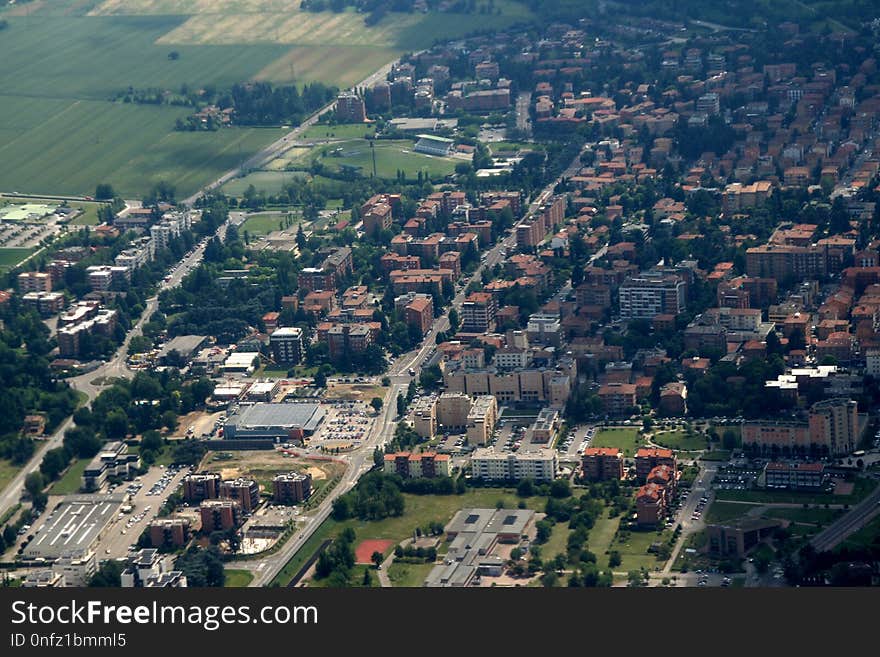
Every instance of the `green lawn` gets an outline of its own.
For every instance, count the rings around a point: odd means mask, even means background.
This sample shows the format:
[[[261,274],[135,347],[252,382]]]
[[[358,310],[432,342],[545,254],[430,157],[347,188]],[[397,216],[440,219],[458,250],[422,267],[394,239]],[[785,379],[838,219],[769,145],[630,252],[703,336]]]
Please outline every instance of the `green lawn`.
[[[4,247],[0,249],[0,271],[4,271],[12,268],[16,266],[35,251],[35,248],[15,247]]]
[[[53,483],[49,490],[49,494],[54,495],[66,495],[75,493],[79,491],[82,485],[82,476],[84,471],[91,459],[78,459],[71,465],[60,479]]]
[[[720,501],[714,500],[704,516],[705,523],[720,523],[739,518],[747,514],[752,507],[748,505]]]
[[[571,533],[568,522],[557,522],[553,527],[550,537],[545,544],[540,545],[542,558],[545,559],[551,559],[558,554],[566,555],[568,537]]]
[[[71,205],[72,207],[80,209],[84,212],[70,222],[70,225],[80,226],[85,225],[90,226],[94,226],[100,223],[98,216],[98,208],[102,205],[98,203],[76,202]]]
[[[674,431],[656,433],[652,435],[652,441],[665,447],[675,450],[692,451],[706,449],[706,439],[703,435],[696,433],[689,437],[684,430],[676,430]]]
[[[814,508],[809,509],[797,508],[769,508],[762,515],[769,518],[776,518],[788,520],[798,523],[806,523],[827,525],[839,518],[845,512],[839,509]]]
[[[596,520],[594,527],[590,530],[587,545],[588,549],[596,555],[598,567],[602,570],[608,568],[608,555],[605,553],[609,550],[620,521],[620,517],[610,518],[607,517],[607,512],[604,512],[600,518]]]
[[[439,521],[445,525],[459,509],[471,507],[495,508],[496,502],[502,501],[507,508],[517,508],[520,500],[512,489],[485,488],[481,489],[470,489],[462,495],[436,496],[423,496],[404,494],[405,510],[403,516],[374,521],[361,521],[353,518],[340,523],[329,518],[319,527],[306,543],[283,568],[273,582],[285,586],[325,539],[334,537],[347,526],[353,528],[356,534],[356,542],[367,539],[389,539],[398,542],[411,536],[414,528],[424,526],[433,521]],[[525,499],[528,508],[543,510],[547,498],[533,497]]]
[[[4,489],[18,472],[20,467],[12,464],[8,459],[0,459],[0,490]]]
[[[873,544],[880,532],[880,516],[877,516],[866,525],[859,530],[848,537],[841,543],[838,549],[845,547],[851,549],[864,549],[869,547]]]
[[[708,452],[704,452],[700,457],[701,460],[706,461],[728,461],[731,456],[731,452],[728,450],[722,450],[714,449]]]
[[[360,139],[364,138],[366,134],[375,135],[375,130],[370,124],[349,124],[325,125],[317,124],[309,127],[300,133],[299,137],[304,140],[335,139]]]
[[[621,572],[639,569],[643,567],[653,569],[663,565],[662,561],[658,560],[655,555],[647,552],[648,548],[655,542],[665,542],[672,536],[671,530],[664,530],[660,535],[654,530],[636,531],[627,532],[627,538],[622,544],[619,540],[619,536],[612,541],[609,549],[619,551],[622,559],[622,564],[613,570]]]
[[[825,504],[854,504],[866,496],[878,484],[874,480],[862,477],[856,480],[852,495],[841,495],[782,490],[753,490],[749,491],[731,490],[717,490],[715,499],[764,503]]]
[[[430,572],[434,566],[432,563],[420,564],[399,563],[395,561],[390,566],[387,573],[390,580],[394,587],[421,587]]]
[[[261,170],[249,173],[242,177],[231,180],[222,186],[222,191],[229,196],[242,197],[247,189],[252,185],[256,190],[270,196],[277,195],[296,178],[306,176],[306,172],[296,171],[265,171]]]
[[[632,457],[637,449],[646,443],[636,428],[603,428],[598,431],[595,436],[590,445],[592,447],[608,447],[621,449],[626,457]]]
[[[240,588],[247,587],[253,579],[253,574],[246,570],[227,569],[225,572],[225,587],[234,588]]]
[[[372,175],[373,168],[371,151],[375,150],[376,170],[379,177],[393,179],[399,170],[403,170],[410,179],[417,178],[419,171],[433,179],[439,179],[454,173],[455,165],[464,160],[459,160],[416,153],[412,150],[414,142],[410,140],[379,140],[371,142],[360,138],[328,145],[314,150],[313,156],[332,171],[340,171],[344,167],[357,167],[360,174],[367,177]],[[372,142],[375,148],[369,147]]]
[[[251,236],[259,235],[264,235],[280,229],[280,225],[285,223],[286,213],[274,212],[251,216],[245,221],[239,229],[240,233],[247,230]],[[295,227],[299,222],[297,215],[292,213],[291,218],[292,222],[290,228]]]

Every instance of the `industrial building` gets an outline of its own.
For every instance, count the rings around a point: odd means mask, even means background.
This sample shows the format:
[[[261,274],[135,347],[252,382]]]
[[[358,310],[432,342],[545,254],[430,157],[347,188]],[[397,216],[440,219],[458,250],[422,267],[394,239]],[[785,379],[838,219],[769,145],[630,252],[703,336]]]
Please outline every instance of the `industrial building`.
[[[37,560],[54,561],[72,550],[91,550],[104,533],[108,525],[117,515],[126,498],[124,493],[113,494],[77,495],[66,496],[55,508],[24,549],[22,555],[25,560]]]
[[[325,412],[319,403],[307,402],[294,402],[292,403],[258,403],[248,406],[243,406],[234,414],[228,417],[224,433],[226,439],[254,439],[299,440],[314,433],[324,418]]]

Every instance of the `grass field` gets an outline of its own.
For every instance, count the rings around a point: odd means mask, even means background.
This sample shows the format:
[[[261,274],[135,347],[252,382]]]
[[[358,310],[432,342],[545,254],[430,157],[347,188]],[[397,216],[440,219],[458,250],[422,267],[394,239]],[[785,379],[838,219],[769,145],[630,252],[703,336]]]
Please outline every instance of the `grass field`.
[[[594,527],[590,530],[587,545],[588,549],[596,555],[598,567],[602,570],[608,568],[608,556],[605,552],[609,550],[620,521],[620,517],[608,518],[606,511],[600,518],[596,520]]]
[[[431,563],[419,564],[399,563],[395,561],[390,566],[387,573],[391,582],[394,587],[421,587],[430,572],[435,565]]]
[[[367,134],[375,134],[375,130],[372,126],[364,124],[340,124],[338,125],[313,125],[308,128],[299,135],[300,139],[306,140],[327,139],[362,139]]]
[[[706,523],[713,523],[724,522],[745,516],[752,507],[749,505],[740,504],[715,500],[711,505],[705,515],[704,519]]]
[[[0,249],[0,271],[5,271],[14,267],[34,252],[35,248],[19,247],[5,247]]]
[[[415,527],[422,527],[433,521],[439,521],[445,525],[459,509],[467,507],[495,508],[496,502],[501,501],[508,508],[516,508],[521,499],[516,496],[512,489],[471,489],[463,495],[437,496],[421,496],[405,494],[405,510],[402,516],[370,522],[353,519],[340,522],[328,519],[319,527],[306,543],[283,568],[273,582],[285,586],[325,539],[334,537],[346,527],[354,529],[358,541],[369,539],[389,539],[396,543],[411,536]],[[546,500],[540,497],[525,499],[528,508],[543,510]]]
[[[854,504],[866,496],[877,485],[876,481],[862,477],[856,480],[853,493],[849,495],[841,495],[782,490],[753,490],[749,491],[729,490],[717,490],[715,499],[767,503],[822,504]]]
[[[613,428],[611,429],[599,429],[589,446],[594,447],[608,447],[621,449],[626,457],[632,457],[637,449],[646,443],[636,428]]]
[[[568,537],[571,533],[568,522],[557,522],[553,527],[550,537],[546,543],[540,546],[541,548],[542,558],[551,559],[558,554],[566,555]]]
[[[386,178],[395,178],[398,170],[404,170],[408,178],[416,178],[420,170],[433,179],[441,178],[454,173],[455,165],[463,160],[433,156],[412,152],[414,142],[407,140],[383,140],[372,142],[376,146],[371,150],[368,140],[354,139],[315,149],[314,157],[332,170],[341,170],[342,166],[360,167],[359,173],[368,177],[372,175],[372,150],[375,150],[376,170],[379,177]]]
[[[4,489],[12,479],[18,472],[20,468],[14,465],[7,459],[0,459],[0,490]]]
[[[79,459],[72,464],[61,478],[54,483],[49,490],[49,494],[54,495],[66,495],[78,492],[82,484],[82,475],[86,467],[91,459]]]
[[[689,437],[686,432],[681,430],[672,431],[653,434],[651,441],[670,449],[689,451],[702,450],[706,448],[706,440],[705,436],[696,433]]]
[[[241,197],[252,184],[257,191],[271,196],[279,194],[294,178],[308,175],[303,172],[293,171],[254,171],[240,178],[236,178],[223,185],[222,192],[230,196]]]
[[[234,588],[240,588],[247,587],[253,579],[253,575],[248,570],[243,570],[227,569],[225,572],[225,587]]]
[[[668,529],[658,536],[657,531],[637,531],[627,532],[625,541],[621,543],[617,537],[611,542],[610,549],[619,551],[621,555],[621,565],[614,570],[623,572],[642,568],[653,569],[663,564],[655,555],[647,552],[648,548],[655,542],[664,542],[672,535]],[[605,563],[607,564],[607,555]]]
[[[240,232],[247,230],[251,236],[268,234],[268,233],[279,230],[279,224],[283,224],[285,220],[285,213],[270,212],[249,217],[240,228]],[[294,215],[292,227],[294,227],[300,222]]]

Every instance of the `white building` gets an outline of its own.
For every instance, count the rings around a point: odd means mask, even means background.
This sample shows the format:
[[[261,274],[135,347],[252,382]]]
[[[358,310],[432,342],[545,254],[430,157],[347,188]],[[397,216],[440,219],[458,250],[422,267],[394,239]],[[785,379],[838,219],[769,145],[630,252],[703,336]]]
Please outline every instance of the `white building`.
[[[558,467],[557,451],[550,449],[541,449],[533,451],[514,453],[495,452],[494,448],[479,448],[473,452],[471,461],[473,477],[488,480],[514,480],[531,479],[535,481],[551,481],[555,478]]]

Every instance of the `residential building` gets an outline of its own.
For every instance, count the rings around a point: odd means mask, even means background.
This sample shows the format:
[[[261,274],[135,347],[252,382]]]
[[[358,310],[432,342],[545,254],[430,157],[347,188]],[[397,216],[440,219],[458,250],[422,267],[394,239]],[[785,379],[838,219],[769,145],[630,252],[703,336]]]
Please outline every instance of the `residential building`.
[[[190,521],[186,518],[157,518],[150,522],[148,529],[151,546],[155,548],[176,548],[184,546],[189,540]]]
[[[636,474],[639,480],[646,480],[651,471],[658,466],[664,465],[670,467],[674,472],[676,469],[676,458],[674,453],[671,449],[657,448],[639,448],[636,453],[635,458]]]
[[[495,318],[497,311],[497,301],[494,295],[484,292],[472,292],[461,305],[461,331],[468,333],[485,333],[495,329]]]
[[[600,387],[598,395],[603,405],[604,412],[609,415],[616,416],[629,415],[637,405],[637,389],[635,384],[622,383],[610,383]]]
[[[623,476],[623,453],[618,448],[595,448],[591,447],[585,449],[582,456],[581,468],[584,479],[591,481],[620,480]]]
[[[625,319],[652,319],[655,315],[666,314],[677,315],[684,311],[686,306],[686,282],[679,277],[672,275],[658,275],[649,273],[628,277],[619,288],[619,300],[621,317]]]
[[[655,483],[645,483],[637,492],[636,496],[637,518],[637,523],[641,525],[656,526],[664,521],[667,514],[667,504],[665,492],[663,486]]]
[[[351,92],[343,92],[338,95],[336,105],[336,120],[340,123],[363,123],[366,119],[366,113],[364,100],[355,93]]]
[[[486,445],[491,439],[497,422],[498,412],[496,397],[490,395],[483,395],[475,398],[467,414],[466,421],[466,431],[468,445]]]
[[[764,467],[765,487],[770,488],[787,488],[797,490],[816,490],[822,486],[824,479],[824,465],[819,462],[810,462],[806,463],[798,462],[793,463],[779,462],[770,462]]]
[[[195,473],[185,476],[183,480],[183,496],[185,501],[191,504],[196,504],[207,499],[217,499],[220,495],[219,489],[220,489],[221,478],[219,473],[205,472],[207,473]]]
[[[273,479],[273,501],[278,504],[296,504],[305,501],[310,497],[312,490],[312,479],[311,474],[307,473],[290,472],[276,475]]]
[[[555,478],[558,468],[557,453],[555,449],[542,449],[531,451],[509,452],[497,452],[492,448],[481,447],[474,451],[471,458],[472,476],[489,481],[516,481],[524,479],[530,479],[534,481],[551,481]]]
[[[35,292],[51,292],[52,288],[52,279],[50,273],[30,271],[20,273],[17,278],[19,293],[24,294]]]
[[[201,523],[201,530],[205,535],[215,531],[225,531],[237,528],[241,521],[241,507],[237,501],[230,499],[213,499],[202,501],[199,508]]]
[[[269,342],[274,361],[280,365],[290,365],[298,363],[302,360],[303,350],[302,329],[298,327],[282,327],[277,329],[270,335]]]
[[[247,478],[238,478],[233,480],[228,480],[221,482],[219,489],[220,499],[229,499],[237,501],[244,513],[252,513],[260,501],[259,486],[255,480]]]
[[[413,429],[420,437],[428,440],[433,439],[438,430],[437,403],[436,399],[432,397],[424,397],[417,402],[413,410]]]
[[[449,455],[432,452],[423,452],[417,453],[405,451],[396,453],[384,454],[384,473],[389,474],[396,474],[404,478],[422,478],[449,477],[451,473],[451,460]]]

